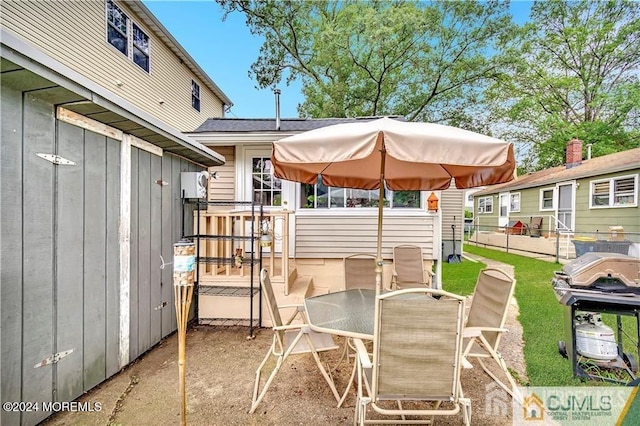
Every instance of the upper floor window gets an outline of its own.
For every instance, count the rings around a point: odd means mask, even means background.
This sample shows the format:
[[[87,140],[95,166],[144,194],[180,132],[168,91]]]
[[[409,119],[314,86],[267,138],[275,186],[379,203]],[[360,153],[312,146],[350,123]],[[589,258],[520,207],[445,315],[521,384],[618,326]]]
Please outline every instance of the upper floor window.
[[[128,56],[128,25],[129,19],[123,11],[110,0],[107,0],[107,39],[109,43],[126,56]]]
[[[483,214],[488,214],[493,213],[493,199],[492,195],[487,197],[483,197],[479,198],[478,203],[478,213]]]
[[[200,87],[196,82],[192,80],[192,107],[198,111],[200,111]]]
[[[146,71],[149,72],[149,37],[134,23],[132,24],[133,32],[133,61],[139,66]]]
[[[632,175],[600,180],[591,181],[590,186],[590,208],[607,207],[633,207],[637,206],[638,187],[638,175]]]
[[[301,199],[300,204],[301,208],[346,208],[377,207],[379,202],[379,190],[368,190],[349,188],[327,187],[322,182],[322,177],[319,175],[317,184],[313,185],[301,184]],[[392,191],[385,189],[385,197],[384,206],[394,208],[420,208],[420,191]]]
[[[555,188],[540,189],[540,198],[539,209],[540,211],[549,210],[554,210],[554,198]]]
[[[127,15],[111,0],[106,0],[107,20],[107,40],[110,44],[144,70],[149,73],[150,65],[150,42],[149,37],[137,24],[133,23]]]

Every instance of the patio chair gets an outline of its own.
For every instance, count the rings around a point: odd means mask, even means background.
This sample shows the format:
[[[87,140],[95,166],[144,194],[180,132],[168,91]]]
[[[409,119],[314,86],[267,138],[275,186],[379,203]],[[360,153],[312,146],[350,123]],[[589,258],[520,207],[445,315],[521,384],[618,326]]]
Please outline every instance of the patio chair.
[[[374,352],[371,360],[362,340],[353,339],[357,350],[358,382],[355,422],[362,425],[372,423],[417,424],[432,423],[435,415],[456,415],[462,411],[462,421],[467,426],[471,421],[471,404],[469,398],[464,398],[460,382],[460,373],[462,361],[462,335],[465,305],[465,298],[439,290],[424,288],[413,288],[386,293],[377,297],[377,313],[374,338]],[[367,418],[368,412],[377,418]],[[406,416],[418,416],[407,420]]]
[[[421,247],[414,245],[400,245],[393,248],[393,254],[392,289],[399,289],[429,286],[429,282],[425,278],[425,274],[422,251]],[[432,271],[428,271],[431,279],[434,275]]]
[[[267,269],[261,269],[260,277],[264,299],[272,321],[274,333],[273,341],[264,359],[256,371],[256,375],[251,406],[249,413],[253,413],[265,395],[274,378],[284,362],[291,355],[307,354],[311,353],[319,369],[337,401],[340,397],[328,370],[323,366],[318,353],[340,348],[335,343],[331,335],[312,331],[306,324],[303,305],[285,305],[278,307]],[[261,373],[263,368],[271,356],[276,357],[276,365],[260,391]],[[279,309],[295,307],[295,311],[287,321],[283,322]],[[302,323],[291,324],[298,315],[302,319]]]
[[[344,268],[344,290],[355,289],[375,289],[376,283],[376,271],[375,273],[376,264],[375,255],[367,254],[355,254],[343,258]]]
[[[543,218],[541,217],[532,217],[530,218],[530,222],[527,226],[526,224],[526,229],[528,232],[530,236],[536,237],[540,237],[541,235]]]
[[[498,350],[502,334],[508,330],[504,328],[509,304],[512,298],[515,287],[516,280],[502,270],[491,268],[486,268],[480,272],[478,277],[464,329],[465,347],[463,356],[467,360],[476,358],[484,371],[503,389],[515,399],[521,401],[522,397],[512,376],[509,372],[505,362]],[[489,369],[483,360],[493,360],[508,382],[509,386],[499,379],[496,374]]]

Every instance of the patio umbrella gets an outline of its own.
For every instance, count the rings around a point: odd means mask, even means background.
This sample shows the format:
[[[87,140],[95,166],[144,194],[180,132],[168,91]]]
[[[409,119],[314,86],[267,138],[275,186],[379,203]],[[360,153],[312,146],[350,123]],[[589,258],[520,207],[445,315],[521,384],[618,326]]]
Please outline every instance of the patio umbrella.
[[[382,265],[381,248],[384,187],[393,190],[443,190],[448,188],[453,177],[457,188],[461,189],[507,182],[515,176],[515,161],[513,144],[494,138],[462,129],[437,124],[399,121],[387,117],[375,120],[354,122],[324,127],[281,139],[273,143],[272,158],[275,176],[282,179],[310,184],[316,184],[320,175],[325,186],[367,189],[381,189],[378,205],[376,286],[378,293],[381,287]]]

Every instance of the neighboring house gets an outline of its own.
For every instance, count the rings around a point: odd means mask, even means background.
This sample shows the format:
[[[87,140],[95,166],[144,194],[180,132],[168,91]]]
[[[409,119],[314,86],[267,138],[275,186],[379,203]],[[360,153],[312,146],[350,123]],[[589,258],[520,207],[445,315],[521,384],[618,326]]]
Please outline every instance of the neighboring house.
[[[213,200],[258,200],[263,202],[267,210],[274,212],[287,211],[288,218],[275,223],[276,234],[289,236],[283,241],[276,241],[275,252],[278,257],[283,254],[292,260],[288,267],[298,275],[313,276],[313,287],[334,291],[343,286],[342,258],[357,253],[376,253],[377,191],[371,191],[315,186],[280,180],[274,177],[270,159],[273,141],[295,134],[329,125],[373,118],[281,119],[253,119],[211,118],[189,135],[203,144],[223,154],[227,160],[226,165],[209,169],[218,173],[218,180],[210,180],[209,197]],[[383,257],[388,261],[392,261],[392,247],[402,244],[416,244],[422,247],[426,266],[442,259],[442,244],[446,255],[452,252],[453,233],[451,227],[455,218],[457,229],[457,248],[459,254],[463,223],[463,191],[452,189],[437,193],[440,203],[442,216],[428,213],[426,199],[431,192],[410,191],[387,195],[389,202],[384,214],[383,241]],[[271,281],[288,280],[286,271],[282,277],[274,276]],[[288,223],[288,230],[280,229],[283,223]],[[389,274],[384,278],[389,282]]]
[[[161,268],[172,259],[172,245],[182,237],[182,216],[186,227],[192,228],[192,213],[181,205],[180,173],[224,164],[224,157],[185,135],[209,117],[222,115],[230,101],[140,2],[105,1],[51,2],[1,1],[1,167],[2,193],[0,208],[2,218],[1,259],[1,385],[2,401],[71,401],[114,374],[176,329],[171,268]],[[52,413],[39,407],[39,411],[1,412],[0,424],[34,425]]]
[[[565,165],[527,174],[509,183],[492,186],[474,194],[475,210],[475,223],[482,230],[496,230],[507,225],[511,221],[520,221],[524,224],[529,224],[532,217],[542,217],[542,235],[549,235],[557,230],[580,234],[600,232],[607,234],[610,226],[623,227],[625,233],[636,233],[636,244],[640,230],[640,211],[638,202],[640,165],[640,148],[633,149],[604,156],[582,160],[582,141],[573,138],[567,145]]]

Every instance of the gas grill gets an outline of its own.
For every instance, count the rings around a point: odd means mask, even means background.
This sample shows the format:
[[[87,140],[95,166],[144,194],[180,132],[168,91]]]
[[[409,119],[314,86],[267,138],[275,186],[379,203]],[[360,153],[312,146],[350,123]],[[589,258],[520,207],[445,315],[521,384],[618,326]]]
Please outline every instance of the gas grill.
[[[594,253],[585,254],[566,264],[561,271],[555,272],[552,281],[553,288],[559,303],[566,307],[564,316],[566,341],[559,341],[558,346],[559,352],[572,361],[574,376],[597,379],[624,384],[637,383],[636,375],[638,369],[636,361],[640,348],[640,258],[616,253]],[[602,313],[613,314],[616,319],[616,333],[602,321]],[[635,316],[635,330],[631,333],[623,327],[622,316]],[[633,342],[632,352],[624,352],[623,342]]]

